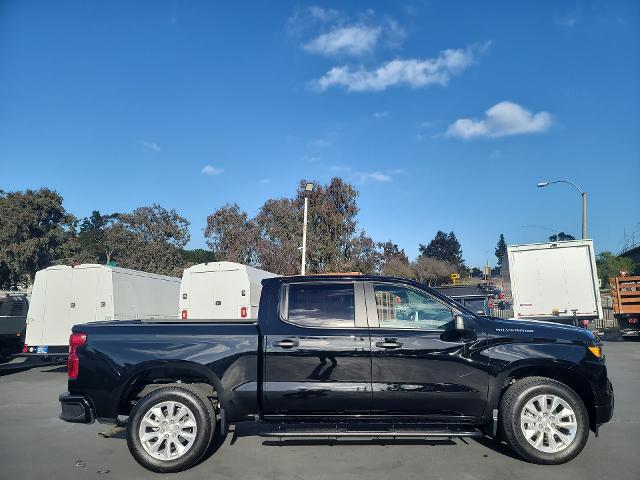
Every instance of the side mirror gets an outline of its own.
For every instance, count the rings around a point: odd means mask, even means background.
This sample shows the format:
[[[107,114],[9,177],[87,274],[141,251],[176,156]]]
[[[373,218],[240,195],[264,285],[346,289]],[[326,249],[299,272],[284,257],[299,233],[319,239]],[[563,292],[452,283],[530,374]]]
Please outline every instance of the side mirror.
[[[456,314],[454,317],[455,330],[462,331],[466,330],[464,317],[462,315]]]

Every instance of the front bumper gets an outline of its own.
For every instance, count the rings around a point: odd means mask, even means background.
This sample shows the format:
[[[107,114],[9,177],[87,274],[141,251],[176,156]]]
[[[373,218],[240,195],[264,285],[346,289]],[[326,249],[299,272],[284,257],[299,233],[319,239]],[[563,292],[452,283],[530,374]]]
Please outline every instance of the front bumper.
[[[61,413],[59,418],[65,421],[75,423],[93,423],[95,420],[95,416],[93,408],[90,401],[87,396],[76,394],[71,394],[67,392],[59,396],[59,400],[61,404]]]
[[[595,405],[595,422],[596,426],[601,425],[610,421],[613,415],[614,409],[615,400],[614,396],[613,387],[610,381],[607,381],[607,390],[606,394],[607,402],[603,404]]]

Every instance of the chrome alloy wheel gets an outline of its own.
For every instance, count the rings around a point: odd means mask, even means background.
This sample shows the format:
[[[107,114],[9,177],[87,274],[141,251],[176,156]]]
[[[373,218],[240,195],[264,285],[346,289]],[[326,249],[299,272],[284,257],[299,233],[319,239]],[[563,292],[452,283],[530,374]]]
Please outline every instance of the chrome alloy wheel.
[[[577,420],[574,411],[564,399],[555,395],[547,394],[534,397],[526,403],[521,412],[521,429],[528,442],[537,450],[547,453],[557,453],[567,448],[574,440],[577,430]]]
[[[188,407],[178,401],[165,401],[155,405],[147,411],[141,421],[138,433],[139,439],[145,451],[155,459],[166,461],[174,460],[182,456],[192,447],[197,435],[197,426],[194,414]]]

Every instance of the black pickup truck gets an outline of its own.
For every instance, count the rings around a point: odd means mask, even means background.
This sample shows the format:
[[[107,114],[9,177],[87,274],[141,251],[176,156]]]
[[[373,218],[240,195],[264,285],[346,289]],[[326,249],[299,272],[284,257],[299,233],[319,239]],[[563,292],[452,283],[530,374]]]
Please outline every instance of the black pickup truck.
[[[257,323],[185,321],[126,321],[91,323],[75,326],[70,339],[68,392],[60,396],[63,421],[116,423],[126,417],[126,438],[131,453],[142,466],[161,473],[187,469],[202,458],[215,435],[226,435],[229,423],[256,422],[261,435],[281,437],[369,437],[410,438],[489,436],[506,441],[523,459],[542,464],[559,464],[574,458],[584,447],[590,432],[612,418],[614,397],[599,339],[585,329],[543,322],[490,318],[476,315],[451,299],[420,284],[396,277],[344,276],[278,277],[264,280]]]

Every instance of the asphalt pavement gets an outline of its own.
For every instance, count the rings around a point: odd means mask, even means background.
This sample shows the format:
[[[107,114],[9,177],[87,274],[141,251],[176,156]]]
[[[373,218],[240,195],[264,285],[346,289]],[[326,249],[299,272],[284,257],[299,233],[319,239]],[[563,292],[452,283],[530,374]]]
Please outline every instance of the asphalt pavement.
[[[66,368],[41,367],[9,374],[0,371],[0,479],[33,479],[60,480],[88,478],[114,479],[275,479],[331,479],[446,479],[457,480],[490,479],[616,480],[640,478],[640,455],[638,449],[640,441],[640,342],[606,342],[605,349],[610,377],[615,388],[616,404],[613,421],[601,428],[599,439],[592,432],[584,452],[572,461],[561,466],[537,466],[518,459],[507,447],[488,440],[461,439],[432,441],[280,441],[253,436],[250,426],[240,426],[229,434],[212,456],[190,470],[179,474],[159,475],[144,470],[130,456],[123,435],[107,439],[98,436],[109,426],[69,424],[59,420],[58,394],[66,390]]]

